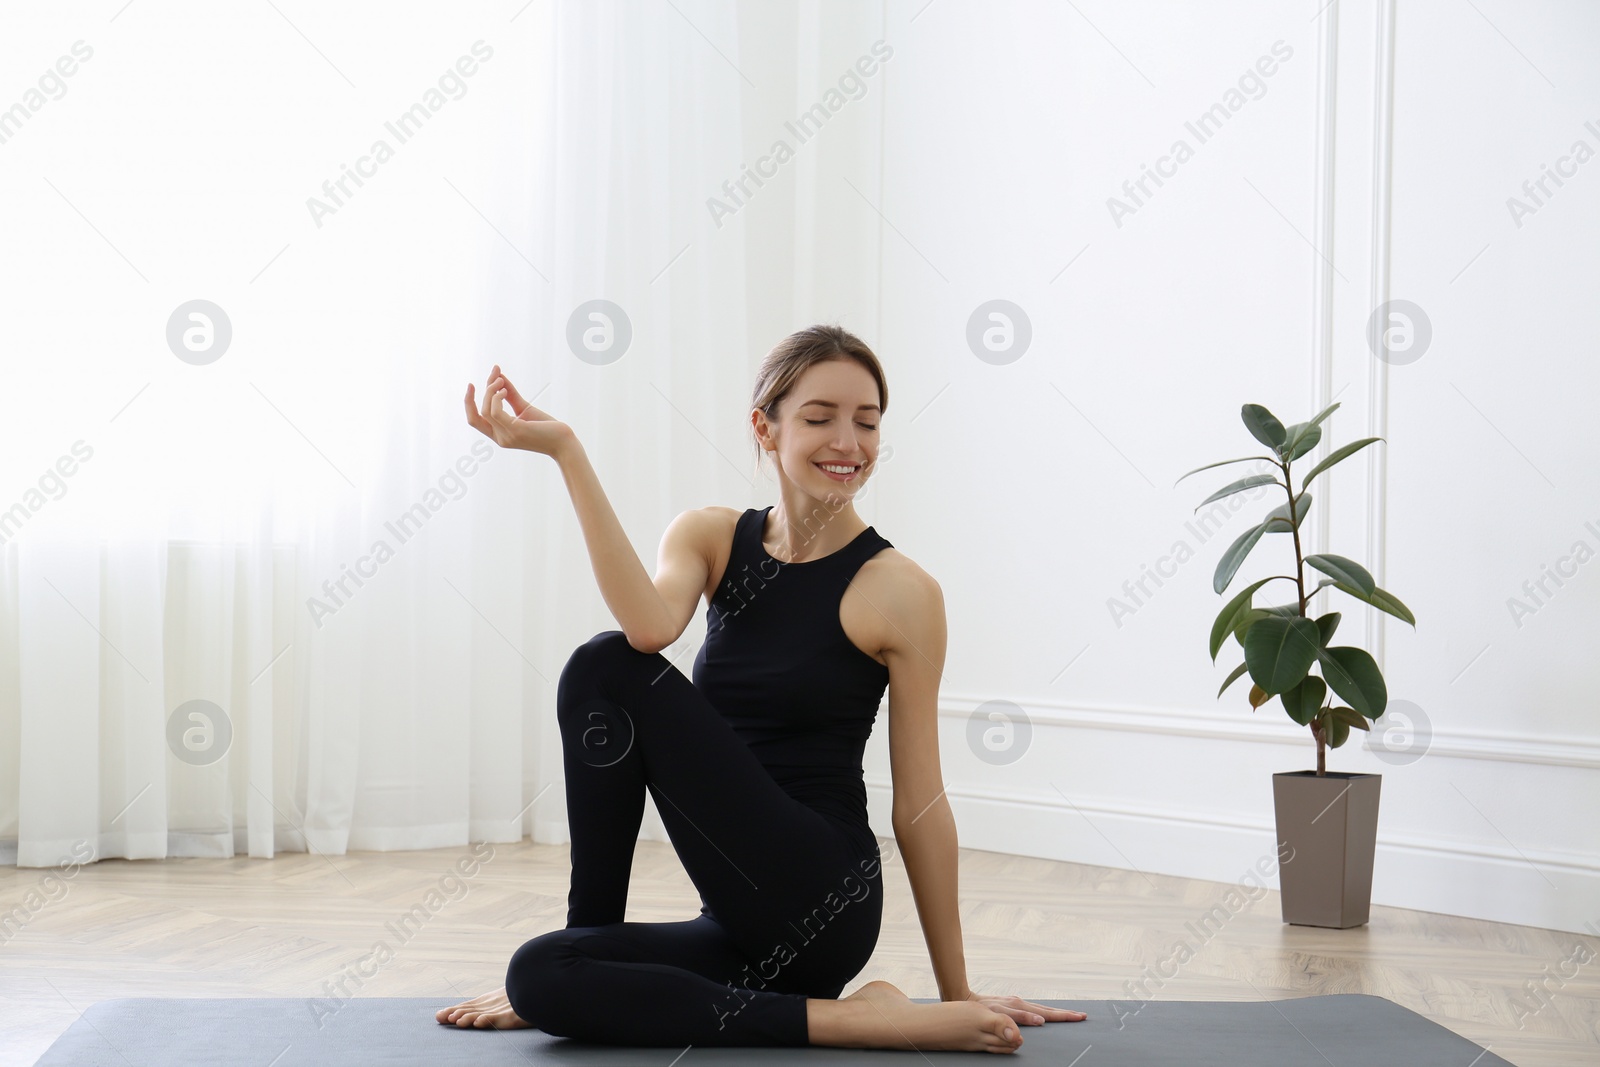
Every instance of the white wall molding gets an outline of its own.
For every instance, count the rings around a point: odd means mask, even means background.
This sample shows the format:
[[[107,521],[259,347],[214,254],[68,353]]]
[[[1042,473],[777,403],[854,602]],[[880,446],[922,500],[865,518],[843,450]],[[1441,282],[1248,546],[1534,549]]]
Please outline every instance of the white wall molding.
[[[1130,706],[1090,705],[1032,699],[1013,702],[1025,712],[1033,726],[1056,726],[1303,746],[1309,744],[1306,730],[1291,723],[1270,704],[1253,718],[1228,719],[1223,711],[1196,711]],[[1600,741],[1578,737],[1546,737],[1540,738],[1483,731],[1434,731],[1426,756],[1600,770]],[[939,716],[965,720],[977,706],[993,697],[944,692],[940,694]]]
[[[1390,299],[1391,246],[1391,197],[1393,181],[1393,98],[1395,43],[1395,0],[1378,0],[1376,7],[1378,25],[1375,33],[1373,150],[1372,154],[1371,247],[1369,314]],[[1383,446],[1366,449],[1368,505],[1367,551],[1369,568],[1379,588],[1386,584],[1389,363],[1369,352],[1366,362],[1368,367],[1368,437],[1383,437]],[[1381,668],[1386,666],[1386,615],[1370,607],[1366,612],[1367,647]]]
[[[1334,333],[1334,278],[1337,135],[1338,39],[1339,4],[1332,3],[1322,13],[1318,22],[1319,62],[1317,86],[1314,197],[1315,252],[1312,263],[1311,336],[1311,416],[1333,403]],[[1323,502],[1309,531],[1314,540],[1308,551],[1324,552],[1331,541],[1332,480],[1327,478],[1319,489]],[[1327,610],[1329,591],[1324,590],[1314,595],[1314,614],[1321,615]],[[1331,436],[1314,450],[1313,463],[1321,461],[1330,451]]]

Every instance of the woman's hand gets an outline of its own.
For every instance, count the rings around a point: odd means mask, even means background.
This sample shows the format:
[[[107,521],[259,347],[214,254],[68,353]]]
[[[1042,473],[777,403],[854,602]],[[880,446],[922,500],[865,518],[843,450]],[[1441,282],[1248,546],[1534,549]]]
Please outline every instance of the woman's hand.
[[[464,397],[468,423],[504,448],[518,448],[553,456],[572,436],[570,427],[525,401],[514,386],[496,364],[491,371],[481,406],[475,406],[473,384],[469,383]],[[513,413],[508,413],[504,406],[508,401]]]
[[[1046,1022],[1060,1021],[1071,1022],[1082,1021],[1087,1018],[1086,1013],[1055,1007],[1036,1004],[1014,995],[994,996],[971,993],[965,999],[982,1004],[991,1010],[1008,1015],[1022,1025],[1040,1025]]]

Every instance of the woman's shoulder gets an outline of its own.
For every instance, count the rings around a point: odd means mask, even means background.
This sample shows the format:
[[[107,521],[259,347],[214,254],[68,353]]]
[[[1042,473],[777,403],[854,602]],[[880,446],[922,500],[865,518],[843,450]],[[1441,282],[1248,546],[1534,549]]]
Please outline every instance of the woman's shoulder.
[[[917,562],[891,544],[885,547],[865,561],[857,573],[860,579],[891,598],[892,602],[913,610],[925,609],[942,601],[942,591],[937,581]]]
[[[712,504],[703,506],[699,508],[689,509],[690,513],[703,517],[703,521],[714,522],[720,522],[730,525],[738,521],[749,509],[739,509],[721,505]]]
[[[679,515],[676,521],[690,522],[703,531],[727,532],[731,530],[745,513],[743,510],[715,504],[687,509]]]
[[[873,609],[860,615],[875,647],[884,655],[911,649],[942,647],[946,622],[943,595],[938,582],[914,560],[892,546],[881,549],[862,564],[852,580]]]

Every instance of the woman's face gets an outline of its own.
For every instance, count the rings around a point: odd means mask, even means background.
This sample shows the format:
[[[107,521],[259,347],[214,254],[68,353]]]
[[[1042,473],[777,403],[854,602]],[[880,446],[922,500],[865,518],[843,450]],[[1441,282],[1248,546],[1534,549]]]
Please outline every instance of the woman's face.
[[[854,360],[831,360],[813,365],[805,370],[778,406],[776,422],[768,421],[763,413],[756,411],[757,426],[765,426],[770,434],[763,442],[764,447],[776,447],[774,454],[783,476],[819,498],[842,494],[853,496],[866,482],[878,454],[880,414],[876,381],[866,369]],[[830,473],[822,465],[854,468],[847,473]]]

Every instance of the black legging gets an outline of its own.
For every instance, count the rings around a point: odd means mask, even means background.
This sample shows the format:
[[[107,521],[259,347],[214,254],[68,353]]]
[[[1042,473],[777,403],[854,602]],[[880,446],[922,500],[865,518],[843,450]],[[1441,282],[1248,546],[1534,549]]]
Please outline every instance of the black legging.
[[[517,1015],[547,1033],[605,1043],[648,1046],[807,1046],[806,997],[834,999],[866,963],[876,944],[882,916],[880,853],[870,833],[854,833],[789,796],[694,684],[661,654],[636,651],[619,630],[601,632],[575,650],[558,679],[557,712],[563,743],[572,868],[566,928],[534,937],[514,952],[506,977],[506,992]],[[622,921],[646,788],[704,905],[698,918],[650,924]]]

